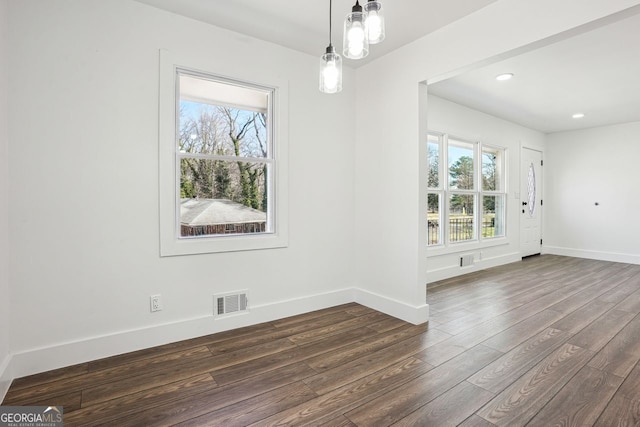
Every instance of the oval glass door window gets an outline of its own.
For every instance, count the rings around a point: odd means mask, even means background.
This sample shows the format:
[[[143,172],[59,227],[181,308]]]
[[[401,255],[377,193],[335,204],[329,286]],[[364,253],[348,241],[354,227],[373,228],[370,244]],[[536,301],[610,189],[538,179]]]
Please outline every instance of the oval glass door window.
[[[531,163],[529,168],[528,175],[528,187],[527,185],[528,193],[528,201],[529,215],[532,216],[534,215],[536,206],[535,207],[536,195],[536,180],[535,171],[533,163]]]

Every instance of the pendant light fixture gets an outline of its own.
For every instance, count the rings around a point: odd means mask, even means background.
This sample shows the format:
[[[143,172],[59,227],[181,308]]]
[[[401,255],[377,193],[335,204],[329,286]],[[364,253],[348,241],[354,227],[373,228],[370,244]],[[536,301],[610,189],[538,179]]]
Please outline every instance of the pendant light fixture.
[[[360,59],[366,57],[369,52],[369,44],[367,31],[365,31],[365,13],[357,0],[355,4],[352,8],[352,12],[347,15],[344,24],[343,52],[344,56],[350,59]]]
[[[369,44],[376,44],[382,42],[385,37],[385,25],[381,2],[374,0],[369,0],[364,6],[365,18],[365,29],[367,33]]]
[[[342,89],[342,60],[339,54],[335,50],[332,44],[332,25],[331,21],[332,11],[332,0],[330,0],[329,15],[329,45],[320,60],[319,90],[324,93],[339,93]]]

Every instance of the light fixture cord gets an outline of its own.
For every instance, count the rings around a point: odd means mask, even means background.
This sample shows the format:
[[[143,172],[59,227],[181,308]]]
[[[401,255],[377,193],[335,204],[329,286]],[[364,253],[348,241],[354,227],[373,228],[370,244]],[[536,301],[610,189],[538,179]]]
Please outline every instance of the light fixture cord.
[[[332,46],[332,18],[331,20],[332,14],[332,0],[330,0],[330,4],[329,23],[329,43],[330,41],[329,46]]]

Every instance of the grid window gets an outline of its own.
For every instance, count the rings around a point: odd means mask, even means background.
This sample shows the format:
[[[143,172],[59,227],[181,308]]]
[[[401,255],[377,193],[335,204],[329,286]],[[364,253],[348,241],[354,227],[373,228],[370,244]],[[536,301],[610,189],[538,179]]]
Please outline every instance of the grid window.
[[[226,74],[224,66],[207,55],[178,54],[162,49],[160,53],[159,116],[159,192],[160,256],[171,256],[280,248],[288,246],[288,167],[287,163],[288,139],[288,82],[262,68],[239,70],[234,78],[221,76]]]
[[[178,69],[178,130],[176,138],[176,158],[178,174],[176,205],[179,211],[179,238],[219,237],[235,234],[267,233],[272,231],[271,204],[273,193],[270,189],[273,164],[270,125],[270,101],[273,90],[234,82],[212,76],[201,76]]]
[[[427,198],[428,246],[446,246],[463,242],[478,241],[505,236],[506,193],[505,188],[505,149],[452,137],[447,134],[431,132],[428,136],[427,144],[428,168]],[[441,168],[442,164],[446,165],[446,171]],[[448,175],[443,181],[444,172]]]

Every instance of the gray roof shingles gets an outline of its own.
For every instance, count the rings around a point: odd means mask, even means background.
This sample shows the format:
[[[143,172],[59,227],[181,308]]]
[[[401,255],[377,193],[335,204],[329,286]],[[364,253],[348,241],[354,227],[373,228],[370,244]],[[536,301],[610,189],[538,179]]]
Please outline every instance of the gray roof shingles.
[[[193,226],[235,223],[241,223],[266,222],[266,213],[226,199],[193,199],[181,199],[180,212],[181,220],[181,224]]]

